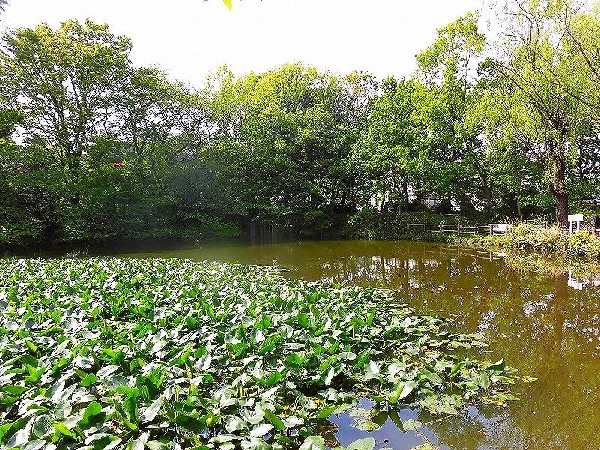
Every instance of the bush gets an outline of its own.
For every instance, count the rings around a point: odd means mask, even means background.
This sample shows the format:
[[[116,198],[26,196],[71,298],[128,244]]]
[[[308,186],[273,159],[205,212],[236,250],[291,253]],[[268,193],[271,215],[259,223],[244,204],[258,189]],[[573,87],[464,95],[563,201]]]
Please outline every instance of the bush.
[[[525,251],[533,251],[545,254],[561,254],[571,258],[600,259],[600,240],[583,231],[578,232],[570,235],[556,226],[547,228],[540,224],[528,224],[519,225],[509,230],[504,236],[470,240],[470,243],[477,245],[490,246],[499,246],[514,250]]]
[[[569,257],[584,257],[592,259],[600,259],[600,240],[583,231],[581,231],[572,235],[569,240],[567,253]]]
[[[565,253],[569,246],[569,236],[563,231],[556,226],[546,228],[537,224],[521,224],[510,229],[499,242],[509,248],[523,250],[531,250],[543,253]]]

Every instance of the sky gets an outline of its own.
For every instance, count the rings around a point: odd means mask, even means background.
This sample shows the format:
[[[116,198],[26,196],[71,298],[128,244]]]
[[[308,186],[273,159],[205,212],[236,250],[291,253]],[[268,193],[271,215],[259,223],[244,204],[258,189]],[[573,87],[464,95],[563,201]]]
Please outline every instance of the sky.
[[[252,71],[258,73],[292,62],[299,62],[342,75],[356,70],[368,72],[380,78],[390,75],[401,77],[410,75],[416,67],[415,55],[432,43],[436,36],[436,30],[469,11],[485,10],[485,0],[233,0],[233,10],[228,10],[221,0],[11,0],[0,17],[0,26],[5,28],[32,27],[44,21],[54,28],[67,19],[91,20],[101,23],[108,23],[112,32],[130,37],[133,43],[131,58],[136,65],[156,66],[166,71],[170,77],[200,87],[208,74],[225,64],[238,76]]]

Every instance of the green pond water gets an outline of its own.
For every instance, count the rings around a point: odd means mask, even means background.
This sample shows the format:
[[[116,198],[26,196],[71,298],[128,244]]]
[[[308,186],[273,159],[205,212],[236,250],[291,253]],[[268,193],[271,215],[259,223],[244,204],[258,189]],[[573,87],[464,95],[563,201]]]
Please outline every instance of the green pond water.
[[[464,450],[505,449],[552,450],[600,449],[600,289],[598,281],[577,279],[566,276],[552,279],[534,275],[517,273],[506,268],[503,259],[490,253],[460,250],[439,245],[401,242],[353,241],[321,241],[265,244],[221,243],[131,251],[116,256],[153,257],[172,257],[281,266],[289,270],[288,276],[313,280],[322,279],[395,289],[400,297],[422,313],[452,317],[456,328],[462,332],[480,332],[491,342],[489,359],[504,357],[508,365],[518,368],[521,374],[537,377],[537,382],[517,386],[516,390],[521,400],[503,408],[485,406],[468,408],[461,416],[436,420],[421,412],[408,409],[380,414],[372,420],[382,425],[377,431],[363,431],[354,426],[361,419],[348,414],[332,417],[322,432],[330,446],[346,445],[358,438],[373,436],[377,442],[377,450],[386,447],[403,450],[428,442],[440,449]],[[417,431],[405,431],[397,427],[398,420],[417,419],[426,424]],[[369,408],[368,401],[362,401],[361,406]]]

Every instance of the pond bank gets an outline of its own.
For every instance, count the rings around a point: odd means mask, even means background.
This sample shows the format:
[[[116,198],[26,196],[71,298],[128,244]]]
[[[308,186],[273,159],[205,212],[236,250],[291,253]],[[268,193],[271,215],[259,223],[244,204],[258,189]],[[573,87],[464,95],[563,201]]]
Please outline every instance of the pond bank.
[[[584,231],[578,232],[570,235],[556,227],[548,227],[532,224],[521,224],[510,229],[506,234],[499,236],[454,236],[452,241],[454,245],[470,248],[479,248],[491,251],[502,252],[509,267],[515,270],[541,273],[552,276],[574,273],[582,277],[588,277],[600,274],[600,240]]]

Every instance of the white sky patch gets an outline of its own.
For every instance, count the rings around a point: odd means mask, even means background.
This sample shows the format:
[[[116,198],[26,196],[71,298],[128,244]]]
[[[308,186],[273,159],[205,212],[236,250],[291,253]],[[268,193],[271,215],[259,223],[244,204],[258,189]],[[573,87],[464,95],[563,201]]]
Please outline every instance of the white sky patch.
[[[109,24],[113,33],[127,35],[133,42],[132,60],[139,65],[155,65],[168,72],[171,77],[200,87],[208,73],[225,64],[237,74],[265,71],[289,62],[300,62],[340,74],[345,74],[357,70],[369,72],[380,78],[390,75],[398,77],[408,76],[416,68],[415,55],[432,43],[436,36],[436,30],[468,12],[484,8],[484,0],[233,0],[233,11],[229,11],[220,0],[174,0],[170,1],[138,0],[12,0],[0,17],[0,25],[11,28],[32,27],[44,21],[55,28],[64,20],[89,18],[96,22]]]

